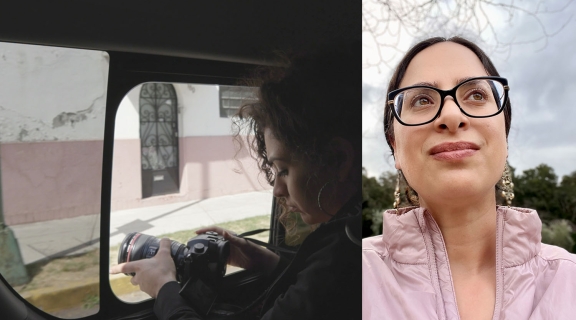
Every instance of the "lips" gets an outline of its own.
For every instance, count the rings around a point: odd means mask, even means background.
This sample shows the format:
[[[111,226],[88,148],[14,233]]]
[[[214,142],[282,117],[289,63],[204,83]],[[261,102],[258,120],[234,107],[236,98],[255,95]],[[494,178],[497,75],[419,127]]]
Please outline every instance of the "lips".
[[[447,142],[434,146],[430,151],[430,155],[439,160],[457,160],[471,156],[476,153],[476,151],[480,149],[478,145],[470,142]]]

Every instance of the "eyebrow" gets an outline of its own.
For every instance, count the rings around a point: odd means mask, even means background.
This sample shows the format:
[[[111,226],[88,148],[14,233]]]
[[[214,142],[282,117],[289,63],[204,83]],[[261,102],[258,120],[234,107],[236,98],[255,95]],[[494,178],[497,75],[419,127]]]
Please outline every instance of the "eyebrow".
[[[433,83],[427,82],[418,82],[420,83],[416,83],[409,86],[428,86],[432,87],[437,88],[438,86],[437,82],[431,82]]]
[[[431,87],[438,88],[438,83],[435,81],[431,83],[429,82],[422,82],[416,83],[410,86],[427,86]],[[456,84],[457,85],[458,85],[470,79],[475,78],[473,77],[465,77],[457,79]]]
[[[475,78],[473,77],[463,77],[465,78],[461,78],[457,80],[457,85],[469,80],[470,79]]]
[[[274,157],[269,158],[266,160],[268,165],[273,165],[273,162],[276,161],[280,161],[287,162],[287,160],[283,157],[278,157],[272,156]]]

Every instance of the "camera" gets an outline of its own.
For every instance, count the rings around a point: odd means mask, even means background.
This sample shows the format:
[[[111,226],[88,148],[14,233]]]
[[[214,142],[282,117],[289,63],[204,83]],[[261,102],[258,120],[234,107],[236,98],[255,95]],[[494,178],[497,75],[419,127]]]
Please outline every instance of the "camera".
[[[217,286],[220,280],[225,274],[230,249],[229,242],[215,232],[209,231],[188,240],[186,245],[180,243],[176,241],[171,241],[171,255],[176,268],[177,280],[183,286],[191,280],[195,280],[199,279],[208,285],[213,286]],[[118,263],[121,263],[151,258],[155,256],[160,246],[160,239],[149,235],[135,232],[127,235],[122,242],[119,249],[118,258]]]

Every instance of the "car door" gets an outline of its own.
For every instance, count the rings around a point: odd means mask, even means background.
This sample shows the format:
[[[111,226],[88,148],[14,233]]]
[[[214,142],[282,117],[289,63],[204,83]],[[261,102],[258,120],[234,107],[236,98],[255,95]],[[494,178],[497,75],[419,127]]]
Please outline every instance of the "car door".
[[[51,141],[21,137],[18,142],[5,144],[2,149],[4,182],[3,194],[11,196],[4,203],[16,233],[13,240],[20,240],[22,249],[40,250],[44,241],[59,250],[30,264],[42,268],[50,268],[58,260],[100,254],[92,261],[99,264],[99,276],[87,274],[93,281],[77,285],[61,280],[68,290],[44,283],[46,287],[32,290],[25,286],[13,285],[17,292],[26,298],[26,307],[39,313],[43,310],[48,314],[65,317],[87,316],[108,317],[120,309],[127,315],[150,306],[149,297],[133,298],[136,288],[126,291],[127,278],[109,277],[108,266],[119,262],[109,260],[119,248],[120,240],[131,232],[145,232],[155,236],[178,231],[192,238],[195,227],[250,220],[249,228],[274,225],[271,187],[259,176],[245,150],[239,158],[230,134],[231,116],[220,117],[218,93],[220,86],[234,86],[254,65],[157,56],[129,53],[85,51],[91,57],[105,56],[99,67],[108,73],[105,95],[107,108],[98,115],[92,110],[86,113],[98,120],[100,140],[71,138],[65,141]],[[170,194],[162,194],[151,197],[140,188],[147,176],[140,168],[152,162],[141,146],[149,147],[147,138],[129,139],[129,127],[136,125],[136,134],[148,131],[149,123],[141,124],[142,120],[162,117],[155,126],[165,125],[171,114],[183,123],[184,133],[170,132],[169,136],[155,135],[165,140],[180,140],[180,153],[161,157],[166,163],[175,157],[185,164],[176,170],[184,184]],[[45,197],[40,205],[48,208],[56,205],[62,212],[85,209],[84,216],[59,219],[48,211],[42,212],[43,224],[53,226],[57,230],[65,230],[70,222],[83,223],[77,218],[92,217],[86,224],[93,230],[100,229],[100,233],[76,243],[69,241],[81,237],[73,232],[55,234],[45,231],[34,238],[37,244],[29,244],[25,232],[36,226],[38,222],[18,224],[16,219],[24,201],[33,197]],[[80,112],[62,112],[56,118],[59,124],[42,134],[58,134],[66,125],[72,135],[88,131],[90,126],[83,123],[88,116]],[[149,115],[150,105],[148,96],[139,94],[162,86],[170,88],[179,95],[184,104],[179,104],[169,95],[153,109],[155,115]],[[55,184],[37,183],[35,188],[24,181],[19,172],[35,170],[55,171],[51,163],[59,164],[59,169],[50,175]],[[241,270],[226,280],[226,291],[232,292],[255,282],[260,275]],[[42,58],[46,48],[6,43],[4,47]],[[78,206],[74,199],[100,186],[104,186],[96,197],[83,197],[84,206]],[[129,99],[134,91],[139,98],[135,103],[139,113],[132,117],[123,114],[135,110]],[[62,303],[82,294],[84,308]],[[62,49],[58,53],[74,61],[79,52]],[[173,148],[174,142],[150,144],[156,148]],[[241,232],[248,230],[232,223],[228,228]],[[9,283],[15,281],[12,269],[6,269]],[[111,214],[99,215],[88,207],[95,207]],[[68,184],[77,185],[64,191],[52,191]],[[31,279],[46,272],[35,272],[28,266]],[[55,272],[49,276],[67,278],[69,274]],[[92,250],[95,242],[101,247],[112,250]],[[69,150],[51,156],[52,149]],[[8,108],[3,115],[17,119]],[[22,255],[28,261],[33,260],[27,250]],[[53,109],[45,104],[36,104],[36,108]],[[276,228],[272,229],[265,241],[273,238]],[[56,70],[73,68],[62,63]],[[221,126],[223,134],[218,135],[215,126]],[[89,166],[91,162],[101,163],[101,167]],[[89,286],[97,286],[97,290],[85,290]],[[50,301],[49,295],[57,296],[57,300]],[[84,226],[75,225],[82,234]],[[9,133],[15,128],[6,128],[4,132]],[[140,304],[127,304],[136,301],[145,301]],[[119,110],[129,104],[128,111]],[[85,90],[82,85],[73,90]],[[140,177],[129,172],[142,173]],[[56,74],[62,78],[67,74]]]
[[[49,3],[29,0],[7,5],[2,12],[0,41],[8,45],[32,45],[43,54],[28,54],[19,49],[2,49],[2,59],[15,70],[13,74],[3,72],[5,83],[22,83],[29,91],[11,90],[2,92],[12,100],[0,104],[2,139],[0,154],[4,219],[1,224],[6,252],[14,256],[8,267],[0,271],[0,309],[5,319],[52,319],[56,317],[96,319],[145,318],[150,317],[153,301],[139,296],[134,303],[121,292],[126,281],[109,277],[109,266],[114,263],[114,251],[125,234],[136,231],[159,236],[173,232],[161,226],[176,223],[186,225],[185,210],[202,207],[213,223],[224,223],[223,203],[236,209],[238,220],[265,219],[270,232],[265,237],[271,243],[285,247],[284,230],[275,218],[276,204],[269,190],[244,153],[238,163],[231,137],[222,133],[222,126],[230,112],[220,110],[221,101],[213,100],[220,87],[238,87],[256,66],[274,63],[273,52],[279,49],[301,52],[336,39],[360,39],[360,5],[318,1],[313,3],[302,1],[273,4],[265,1],[248,4],[231,1],[216,3],[193,3],[160,7],[96,2],[75,2]],[[262,289],[259,274],[243,270],[225,276],[225,287],[238,304],[249,303],[253,293]],[[46,281],[31,289],[27,277],[38,274],[54,261],[58,262],[58,282],[64,289],[57,294],[23,295],[22,285],[37,294],[47,287]],[[156,115],[168,105],[175,120],[169,123],[167,116],[135,122],[143,119],[140,102],[148,99]],[[269,209],[263,214],[251,216],[238,208],[237,203],[259,203]],[[207,200],[253,192],[257,201],[224,198],[214,204]],[[73,277],[80,269],[90,270],[91,283]],[[78,301],[77,305],[64,305],[64,311],[74,309],[74,313],[62,313],[54,307],[63,301]],[[135,91],[139,97],[130,104],[134,109],[122,109],[128,96]],[[203,93],[209,96],[200,103],[188,104],[189,97]],[[162,134],[172,137],[167,143],[160,142]],[[68,62],[64,68],[58,64],[62,58]],[[152,88],[153,98],[142,90]],[[53,298],[45,304],[39,296]],[[129,210],[141,210],[131,217]],[[81,263],[73,259],[86,257]]]

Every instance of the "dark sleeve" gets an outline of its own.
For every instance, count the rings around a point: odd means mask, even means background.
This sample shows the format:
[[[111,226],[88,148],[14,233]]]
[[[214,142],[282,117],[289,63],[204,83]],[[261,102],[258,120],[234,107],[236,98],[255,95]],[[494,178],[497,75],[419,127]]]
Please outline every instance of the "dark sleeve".
[[[202,318],[179,293],[181,286],[175,281],[167,283],[160,289],[154,305],[154,312],[159,320],[202,319]],[[271,280],[275,279],[287,266],[290,262],[289,259],[281,257],[276,267],[268,277]],[[242,319],[242,316],[233,317],[227,317],[227,319]]]
[[[180,285],[175,281],[167,283],[160,289],[154,305],[154,312],[159,320],[185,320],[202,319],[189,305],[185,299],[179,295]]]
[[[306,260],[303,269],[298,272],[295,283],[288,287],[287,291],[279,296],[275,301],[271,309],[266,312],[262,318],[267,320],[294,319],[361,319],[361,248],[348,241],[338,241],[337,243],[327,244],[318,244],[321,249],[311,254]]]
[[[276,299],[273,306],[261,319],[273,320],[290,319],[358,319],[361,315],[361,270],[360,247],[353,245],[348,241],[344,246],[319,244],[323,249],[315,252],[307,258],[304,264],[305,268],[298,272],[295,284],[290,286],[287,291]],[[154,306],[154,311],[159,320],[192,319],[202,319],[179,294],[180,287],[177,282],[171,282],[166,284],[161,288]],[[281,260],[273,274],[282,272],[290,260]],[[244,316],[233,316],[226,319],[242,319]]]
[[[278,263],[274,269],[267,277],[269,280],[273,280],[280,276],[281,273],[287,268],[291,261],[291,260],[285,257],[281,256],[280,255],[280,259]]]

